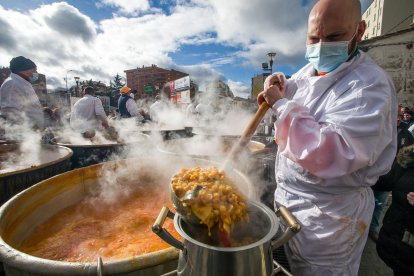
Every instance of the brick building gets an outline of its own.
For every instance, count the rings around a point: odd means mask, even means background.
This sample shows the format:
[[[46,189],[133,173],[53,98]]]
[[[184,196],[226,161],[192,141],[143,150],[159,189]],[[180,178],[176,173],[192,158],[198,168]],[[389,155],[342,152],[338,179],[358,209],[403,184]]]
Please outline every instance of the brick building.
[[[163,89],[164,85],[171,81],[172,81],[189,75],[179,71],[160,68],[154,64],[148,67],[144,67],[124,71],[126,74],[126,85],[131,88],[132,91],[137,91],[137,98],[153,97]]]

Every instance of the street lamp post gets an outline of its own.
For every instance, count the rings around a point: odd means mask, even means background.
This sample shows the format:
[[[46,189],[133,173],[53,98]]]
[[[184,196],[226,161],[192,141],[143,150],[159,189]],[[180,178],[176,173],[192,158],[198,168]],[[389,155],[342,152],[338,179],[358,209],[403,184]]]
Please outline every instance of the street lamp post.
[[[67,70],[65,79],[66,85],[66,92],[68,92],[67,78],[69,72],[73,71],[74,70]]]
[[[76,82],[76,94],[75,92],[77,98],[78,97],[80,96],[78,94],[79,90],[79,83],[80,77],[75,76],[74,78]]]
[[[272,52],[268,52],[270,53],[267,53],[268,58],[269,57],[270,73],[271,74],[272,74],[272,70],[273,64],[274,59],[273,59],[276,55],[276,53]]]

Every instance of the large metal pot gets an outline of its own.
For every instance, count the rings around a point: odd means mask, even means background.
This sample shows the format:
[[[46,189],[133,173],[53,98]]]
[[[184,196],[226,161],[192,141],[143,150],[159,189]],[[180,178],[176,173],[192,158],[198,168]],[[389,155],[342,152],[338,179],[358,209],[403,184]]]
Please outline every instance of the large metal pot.
[[[37,149],[30,154],[32,161],[28,160],[28,155],[20,149],[21,144],[17,142],[12,142],[10,143],[4,143],[0,144],[0,159],[1,163],[0,170],[0,205],[2,204],[18,193],[40,181],[69,170],[70,168],[70,158],[73,153],[71,149],[62,146],[39,144]],[[6,164],[10,161],[12,164]],[[13,159],[13,163],[9,160]]]
[[[164,141],[166,140],[170,140],[188,137],[192,135],[191,128],[185,127],[184,125],[180,124],[175,124],[169,125],[153,123],[145,123],[145,124],[138,126],[138,130],[142,132],[151,136],[154,135],[160,135]]]
[[[119,143],[115,141],[111,142],[95,144],[91,142],[87,143],[71,143],[69,138],[57,137],[51,139],[51,144],[63,146],[70,148],[73,152],[71,159],[72,168],[79,168],[100,163],[111,160],[111,158],[117,157],[117,159],[127,157],[127,151],[126,149],[130,146],[144,144],[149,142],[149,136],[146,134],[138,132],[131,132],[127,134],[134,138],[127,142],[123,142]]]
[[[273,260],[272,251],[285,243],[296,233],[300,231],[300,226],[287,209],[283,207],[276,212],[287,221],[289,226],[282,236],[275,241],[271,241],[277,232],[279,227],[279,222],[275,213],[264,205],[258,202],[249,201],[249,223],[241,222],[235,225],[232,234],[232,239],[241,241],[246,238],[253,239],[254,242],[239,246],[227,247],[220,247],[215,245],[214,238],[208,237],[207,228],[199,225],[187,224],[180,215],[171,213],[165,206],[162,210],[153,226],[153,231],[170,244],[181,250],[177,270],[177,275],[203,275],[207,276],[250,275],[274,275],[275,271]],[[162,226],[167,217],[174,218],[174,226],[183,238],[185,242],[181,242],[173,238]]]
[[[236,144],[239,138],[237,137],[213,136],[196,135],[190,138],[185,138],[168,141],[157,146],[158,150],[164,153],[175,155],[186,155],[192,157],[219,160],[225,158],[231,150],[232,146]],[[254,141],[250,141],[246,147],[246,154],[251,154],[262,149],[266,146],[262,143]]]
[[[134,169],[144,169],[160,179],[168,192],[170,176],[182,167],[197,166],[212,166],[212,162],[206,160],[192,159],[181,160],[172,156],[164,156],[161,160],[152,158],[128,159],[108,162],[73,170],[48,179],[37,184],[12,198],[0,208],[0,257],[4,264],[6,275],[96,275],[100,272],[104,275],[160,275],[176,268],[179,251],[172,247],[155,252],[116,261],[80,262],[75,263],[49,260],[32,256],[16,249],[32,231],[35,227],[65,208],[77,203],[93,191],[98,183],[98,177],[102,173],[113,175],[112,170],[122,169],[134,175]],[[247,197],[252,197],[254,193],[252,184],[239,172],[235,172],[236,182],[240,184]],[[136,181],[135,185],[144,185],[148,182],[144,179],[140,181]]]

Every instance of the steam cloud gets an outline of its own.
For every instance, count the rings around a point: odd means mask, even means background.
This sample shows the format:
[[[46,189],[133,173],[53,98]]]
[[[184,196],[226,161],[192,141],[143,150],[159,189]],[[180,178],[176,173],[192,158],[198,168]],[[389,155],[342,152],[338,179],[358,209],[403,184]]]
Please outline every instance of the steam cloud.
[[[119,144],[124,145],[124,151],[116,152],[106,158],[108,160],[116,160],[120,159],[135,160],[123,169],[109,170],[103,169],[100,179],[100,188],[93,193],[101,200],[110,203],[128,195],[135,187],[130,186],[128,181],[122,180],[134,173],[138,173],[141,168],[148,166],[138,160],[151,158],[152,171],[166,170],[175,173],[171,169],[180,170],[179,164],[191,166],[193,158],[207,158],[213,161],[218,166],[224,162],[231,147],[237,140],[256,111],[243,108],[230,99],[206,92],[199,94],[192,104],[195,106],[201,103],[209,106],[209,113],[199,114],[186,114],[185,106],[177,106],[167,103],[168,108],[160,112],[158,123],[151,123],[139,124],[134,118],[108,121],[118,134],[117,139],[110,139],[103,130],[96,132],[94,139],[86,139],[81,134],[70,128],[68,120],[62,120],[62,127],[49,127],[49,131],[53,132],[56,142],[76,146],[114,145]],[[41,131],[32,131],[26,121],[19,125],[13,125],[5,124],[5,139],[20,141],[19,153],[14,152],[2,156],[0,172],[18,167],[35,165],[45,160],[39,157],[42,153],[41,141],[42,135]],[[252,160],[243,155],[234,166],[244,172],[251,167]],[[185,127],[192,127],[196,135],[190,138],[183,138],[183,133],[179,135],[173,131],[183,132]],[[162,189],[168,189],[170,179],[163,179]],[[148,106],[142,102],[138,102],[139,107],[148,112]],[[233,139],[224,144],[221,136],[228,136]],[[256,175],[251,175],[252,182],[257,183]],[[260,192],[255,191],[254,197],[260,196]],[[170,135],[166,141],[166,133]],[[175,161],[171,164],[172,157]],[[254,189],[259,189],[258,184]]]

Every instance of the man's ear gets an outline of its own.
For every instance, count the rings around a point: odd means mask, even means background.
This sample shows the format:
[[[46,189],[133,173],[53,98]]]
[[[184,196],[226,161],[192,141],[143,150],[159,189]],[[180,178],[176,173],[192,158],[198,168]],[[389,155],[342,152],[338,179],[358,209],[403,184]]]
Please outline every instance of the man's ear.
[[[363,20],[358,23],[358,27],[356,40],[357,43],[361,42],[362,39],[366,29],[366,22]]]

